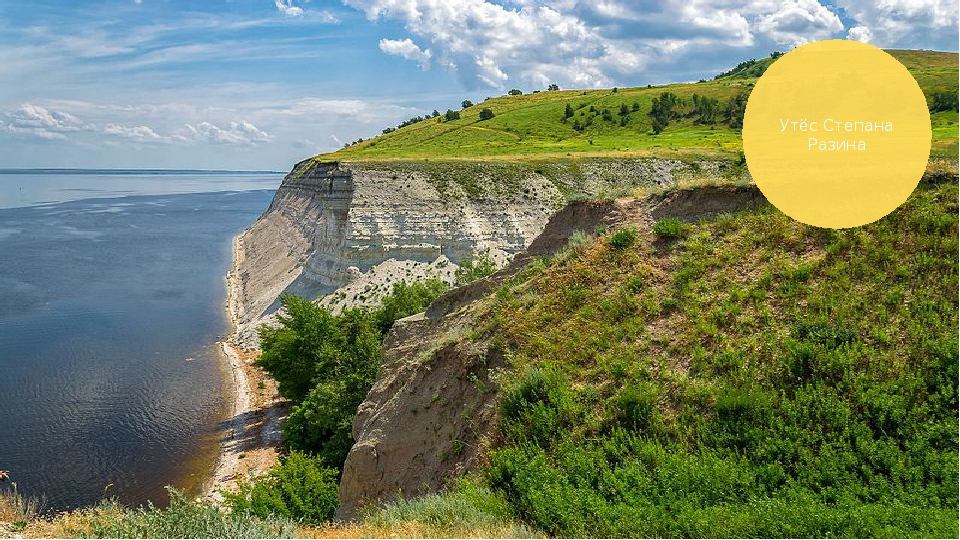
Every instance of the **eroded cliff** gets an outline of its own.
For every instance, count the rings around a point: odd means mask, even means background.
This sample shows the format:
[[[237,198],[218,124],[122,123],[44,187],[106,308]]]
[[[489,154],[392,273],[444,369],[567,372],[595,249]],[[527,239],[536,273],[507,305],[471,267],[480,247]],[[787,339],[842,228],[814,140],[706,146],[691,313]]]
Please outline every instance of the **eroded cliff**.
[[[459,261],[485,253],[502,264],[524,249],[542,230],[550,215],[571,199],[634,187],[669,185],[684,174],[709,174],[729,165],[721,162],[690,162],[656,159],[606,160],[598,159],[552,163],[444,162],[324,163],[311,159],[297,164],[280,186],[268,210],[237,240],[235,264],[230,276],[233,291],[230,310],[237,325],[236,343],[247,348],[256,348],[256,329],[276,307],[278,297],[284,292],[318,300],[332,307],[376,303],[398,281],[437,277],[451,282]]]

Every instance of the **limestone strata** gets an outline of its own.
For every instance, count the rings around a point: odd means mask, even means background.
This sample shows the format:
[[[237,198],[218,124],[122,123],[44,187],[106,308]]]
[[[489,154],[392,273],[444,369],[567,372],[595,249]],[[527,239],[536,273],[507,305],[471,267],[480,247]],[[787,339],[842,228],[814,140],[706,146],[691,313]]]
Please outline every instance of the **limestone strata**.
[[[694,164],[668,160],[600,160],[553,164],[523,164],[438,162],[365,163],[361,164],[306,162],[299,163],[283,181],[267,211],[239,238],[234,271],[237,293],[232,311],[238,323],[236,342],[245,348],[256,347],[256,326],[269,319],[280,295],[285,292],[323,301],[333,307],[375,303],[398,281],[436,277],[450,281],[459,261],[486,252],[503,263],[525,248],[541,231],[549,216],[571,197],[601,193],[625,187],[668,185],[679,172],[717,169],[715,162]]]

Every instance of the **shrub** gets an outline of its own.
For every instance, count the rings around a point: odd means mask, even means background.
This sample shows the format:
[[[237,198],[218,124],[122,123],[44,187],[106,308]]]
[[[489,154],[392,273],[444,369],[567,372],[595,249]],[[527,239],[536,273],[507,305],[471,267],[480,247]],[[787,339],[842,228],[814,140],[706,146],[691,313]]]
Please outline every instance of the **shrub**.
[[[397,320],[422,312],[428,307],[430,303],[449,288],[449,284],[437,279],[430,279],[425,281],[411,283],[401,282],[394,284],[391,294],[383,298],[380,308],[375,311],[375,316],[380,332],[385,335]]]
[[[460,119],[460,113],[459,111],[455,111],[451,109],[448,109],[445,114],[445,118],[447,121],[451,121]]]
[[[932,97],[931,103],[929,109],[931,113],[946,111],[958,111],[958,96],[956,92],[935,92]]]
[[[474,105],[472,101],[468,100],[463,100],[461,104],[462,109],[465,109],[473,106]]]
[[[630,227],[619,229],[612,234],[609,241],[611,246],[612,247],[617,250],[622,250],[630,247],[636,242],[639,236],[637,229]]]
[[[688,224],[681,220],[676,218],[663,218],[654,223],[653,227],[653,231],[658,237],[665,238],[679,238],[686,235],[689,228]]]
[[[494,118],[495,115],[492,110],[488,108],[485,108],[480,111],[479,116],[480,120],[483,121],[488,120]]]
[[[406,501],[402,500],[387,504],[384,508],[364,518],[361,525],[361,532],[369,530],[395,532],[399,530],[407,531],[411,525],[419,532],[411,536],[430,537],[484,537],[527,538],[541,535],[517,522],[510,507],[502,496],[475,482],[461,480],[451,491],[429,495]]]
[[[234,511],[264,518],[277,517],[290,518],[304,523],[317,524],[331,520],[339,504],[337,476],[339,471],[325,466],[322,458],[312,457],[295,451],[281,457],[280,463],[273,468],[265,477],[256,478],[253,482],[241,484],[239,493],[224,493],[225,500]]]
[[[497,269],[496,263],[489,255],[485,254],[473,259],[466,259],[461,261],[459,266],[455,273],[455,286],[462,286],[493,274]]]
[[[521,90],[517,89],[512,89],[507,93],[512,96],[522,95],[523,92]]]
[[[573,425],[580,413],[575,397],[563,373],[551,369],[533,368],[524,372],[516,382],[505,389],[500,405],[500,409],[504,433],[508,440],[518,443],[532,442],[545,446],[560,432],[561,428]]]
[[[295,404],[284,428],[285,441],[292,449],[320,454],[330,466],[340,467],[352,443],[351,424],[357,408],[374,382],[379,365],[382,339],[396,320],[423,311],[427,305],[448,287],[438,279],[421,283],[407,284],[403,282],[396,284],[379,309],[351,308],[335,316],[326,308],[294,296],[284,296],[281,300],[283,310],[278,314],[279,328],[261,328],[262,355],[257,363],[276,379],[281,394]]]
[[[580,251],[591,242],[591,236],[583,230],[578,229],[573,231],[567,243],[567,249],[575,253]]]
[[[59,518],[54,524],[64,537],[91,538],[271,538],[293,538],[295,531],[294,523],[286,519],[261,518],[244,511],[225,513],[212,504],[192,501],[173,488],[168,488],[171,503],[165,508],[158,508],[150,504],[140,509],[132,510],[112,501],[106,501],[92,508],[78,511]]]

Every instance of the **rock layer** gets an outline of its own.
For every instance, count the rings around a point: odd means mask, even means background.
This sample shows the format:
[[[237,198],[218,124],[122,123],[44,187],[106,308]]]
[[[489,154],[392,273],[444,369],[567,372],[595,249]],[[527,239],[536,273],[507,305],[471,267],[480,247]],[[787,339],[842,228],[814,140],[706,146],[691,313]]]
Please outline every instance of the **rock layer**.
[[[233,272],[237,283],[237,297],[231,309],[238,323],[236,342],[246,348],[257,347],[255,328],[276,308],[278,297],[285,292],[320,300],[333,307],[376,303],[398,281],[436,277],[450,281],[459,261],[485,252],[503,264],[527,246],[541,231],[550,215],[572,198],[626,188],[669,185],[679,173],[709,173],[724,165],[710,162],[690,163],[673,160],[635,160],[585,160],[563,164],[447,163],[415,162],[349,164],[302,161],[285,177],[269,208],[238,240],[239,251]]]

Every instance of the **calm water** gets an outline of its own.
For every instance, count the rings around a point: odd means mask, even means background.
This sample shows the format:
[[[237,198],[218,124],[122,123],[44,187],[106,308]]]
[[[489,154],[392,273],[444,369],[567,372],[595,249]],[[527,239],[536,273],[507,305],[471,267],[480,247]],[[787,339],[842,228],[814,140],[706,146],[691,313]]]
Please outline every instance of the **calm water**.
[[[49,509],[58,510],[89,504],[109,495],[134,506],[149,500],[165,503],[165,484],[195,491],[212,469],[220,433],[218,426],[228,415],[230,396],[215,342],[228,331],[223,308],[225,292],[224,275],[230,264],[230,240],[266,209],[281,174],[148,173],[16,174],[0,172],[0,470],[9,470],[22,492],[44,495]]]

